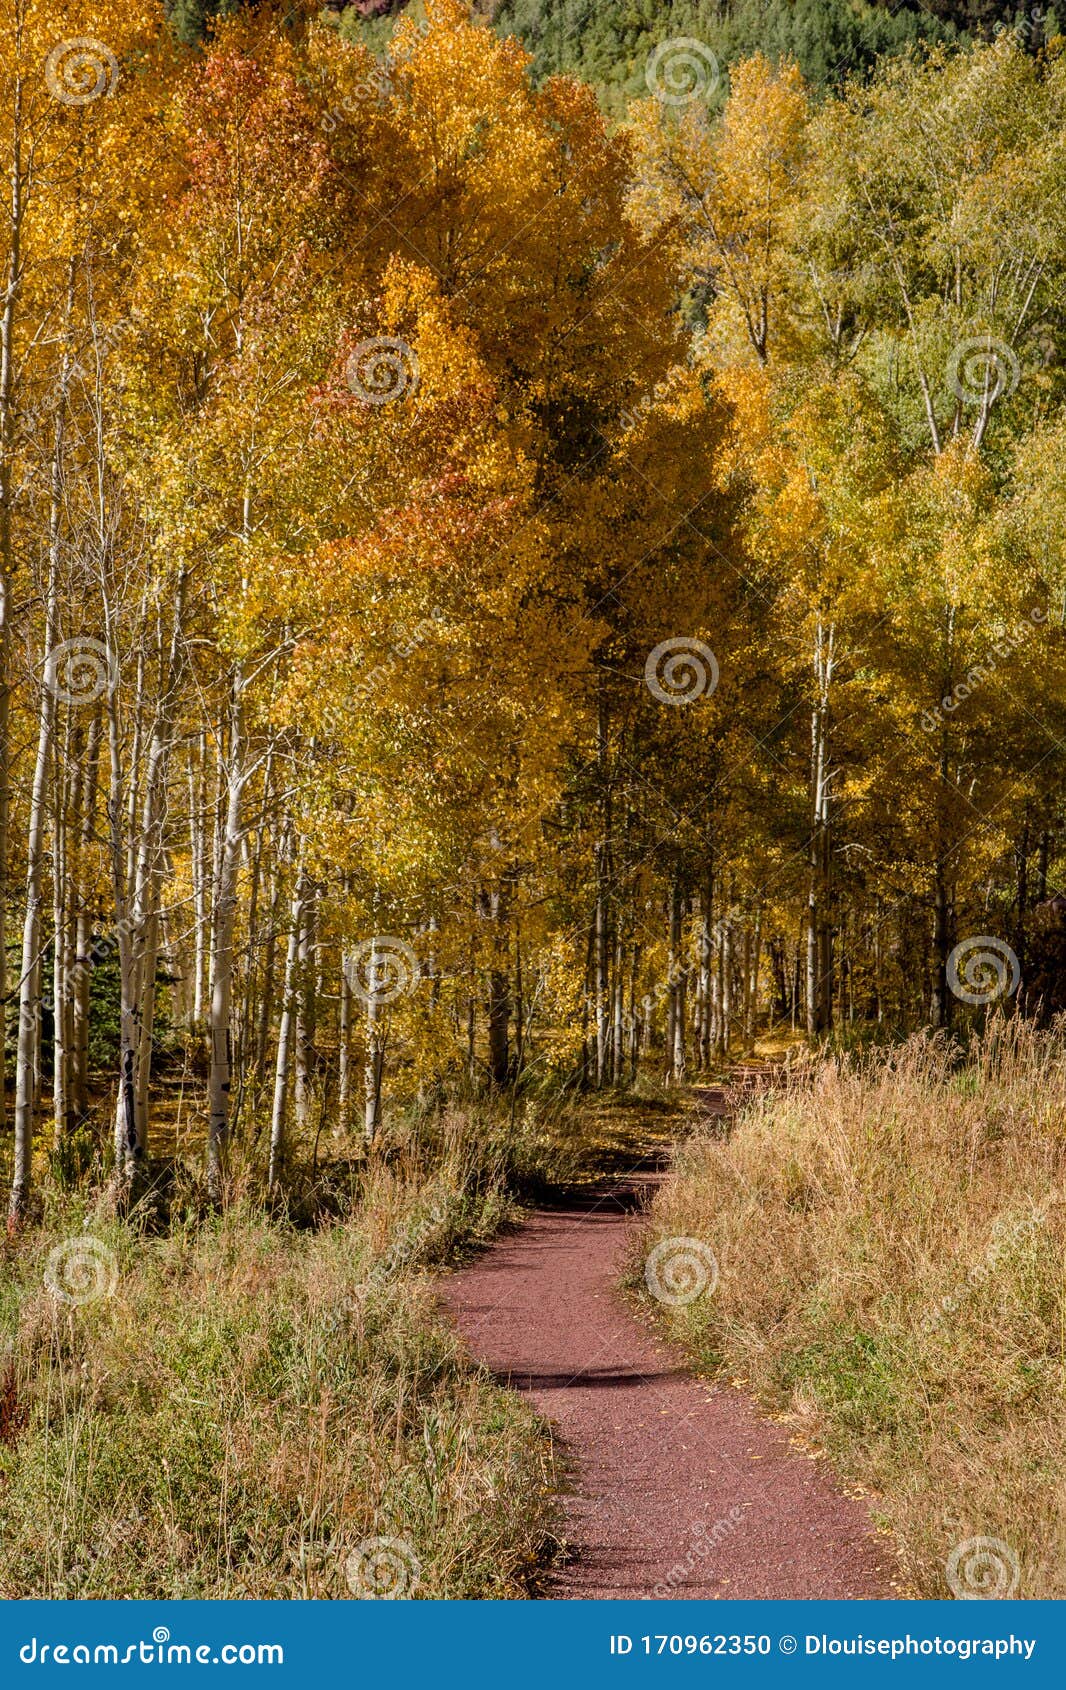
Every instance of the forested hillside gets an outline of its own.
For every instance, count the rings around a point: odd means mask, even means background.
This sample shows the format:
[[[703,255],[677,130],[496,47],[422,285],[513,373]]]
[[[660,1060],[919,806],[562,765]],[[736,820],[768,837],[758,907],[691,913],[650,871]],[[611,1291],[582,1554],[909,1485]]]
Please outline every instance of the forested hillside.
[[[596,88],[600,101],[613,115],[623,116],[627,102],[646,93],[645,64],[659,43],[678,36],[699,39],[723,67],[761,51],[772,60],[793,59],[813,86],[836,86],[853,74],[868,74],[882,56],[925,44],[972,42],[1009,29],[1030,51],[1037,51],[1059,30],[1057,8],[1024,0],[808,0],[580,0],[482,0],[473,10],[493,23],[500,35],[514,35],[530,50],[535,78],[561,73],[577,76]],[[416,19],[424,15],[422,0],[325,0],[325,15],[339,19],[343,35],[382,51],[398,17],[409,5]],[[209,18],[232,9],[240,0],[166,0],[168,14],[183,40],[200,39]]]

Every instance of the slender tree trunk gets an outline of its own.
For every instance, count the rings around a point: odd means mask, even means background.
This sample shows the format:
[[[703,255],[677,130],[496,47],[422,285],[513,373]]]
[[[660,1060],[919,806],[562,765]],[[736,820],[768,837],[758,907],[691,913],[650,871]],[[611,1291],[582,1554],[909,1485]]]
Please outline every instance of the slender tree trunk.
[[[76,792],[78,773],[70,754],[71,736],[68,717],[66,743],[53,771],[53,991],[53,1144],[59,1149],[70,1127],[70,1060],[73,1035],[70,984],[71,962],[71,921],[68,901],[70,884],[69,844],[71,823],[76,826]],[[67,771],[73,769],[72,779],[68,782]]]
[[[762,903],[757,905],[753,932],[747,959],[747,987],[745,1017],[745,1039],[750,1050],[754,1048],[756,1038],[758,1015],[758,1001],[762,944]]]
[[[340,1132],[346,1135],[350,1126],[352,1079],[351,1070],[352,994],[345,963],[346,959],[342,951],[339,986],[338,1035],[338,1123]]]
[[[219,847],[215,913],[211,946],[211,990],[207,1021],[208,1043],[208,1141],[207,1170],[209,1195],[214,1202],[221,1200],[224,1163],[230,1128],[229,1107],[232,1068],[230,1016],[233,978],[235,925],[242,822],[242,798],[247,777],[243,765],[245,753],[243,730],[243,671],[238,664],[233,677],[230,730],[225,781],[226,799],[225,818]]]
[[[811,715],[811,826],[809,856],[807,959],[807,1036],[813,1040],[828,1030],[831,1022],[831,934],[829,920],[831,840],[830,836],[829,703],[834,666],[835,630],[832,624],[826,625],[819,619],[816,629],[814,656],[814,703]]]
[[[14,11],[15,27],[10,117],[11,158],[9,179],[7,265],[0,308],[0,1053],[6,1048],[7,996],[7,914],[9,894],[10,744],[10,684],[12,627],[12,595],[15,569],[14,520],[15,487],[14,463],[19,396],[16,384],[16,325],[24,278],[22,233],[29,188],[24,163],[22,58],[23,16],[21,4]],[[11,1194],[11,1220],[17,1223],[25,1202],[29,1178],[28,1148],[25,1144],[17,1154]],[[6,1126],[6,1099],[3,1064],[0,1060],[0,1132]]]
[[[194,915],[194,949],[192,1015],[193,1025],[198,1028],[203,1025],[208,925],[206,824],[206,736],[201,730],[189,768],[190,808],[189,812],[191,865]]]
[[[42,882],[45,848],[46,801],[52,757],[56,708],[57,669],[56,664],[59,556],[59,532],[63,439],[63,399],[61,395],[53,455],[48,574],[45,595],[44,672],[39,696],[37,746],[32,779],[27,839],[26,894],[23,927],[16,1061],[13,1174],[9,1214],[9,1221],[17,1224],[24,1211],[30,1187],[33,1126],[37,1103],[41,1006]]]
[[[685,972],[682,952],[683,932],[683,902],[679,880],[675,874],[671,883],[669,909],[667,1048],[666,1074],[669,1081],[677,1082],[683,1079],[685,1071]]]
[[[380,1123],[385,1047],[385,1037],[383,1008],[380,997],[382,975],[376,956],[372,950],[369,971],[369,988],[366,1005],[366,1043],[364,1069],[364,1133],[367,1150],[371,1149],[375,1143]]]
[[[72,1044],[71,1108],[74,1121],[85,1122],[89,1112],[89,1050],[91,981],[93,965],[93,921],[86,881],[88,854],[94,838],[103,716],[97,707],[89,728],[78,842],[78,863],[74,886],[76,908],[74,961],[72,991]]]
[[[268,1183],[273,1187],[283,1178],[285,1151],[285,1131],[291,1048],[300,986],[299,972],[301,949],[304,941],[306,890],[303,850],[301,845],[291,904],[275,1068],[268,1177]]]
[[[723,1057],[729,1055],[732,1040],[733,968],[733,929],[731,921],[719,922],[720,1021],[720,1049]]]
[[[595,849],[596,883],[595,930],[595,982],[594,995],[596,1042],[596,1085],[599,1090],[606,1084],[609,1034],[608,1027],[608,959],[606,845],[600,841]]]
[[[315,1017],[314,925],[314,894],[304,883],[301,887],[300,938],[298,957],[295,1035],[295,1116],[298,1133],[304,1134],[308,1129],[311,1120],[313,1052]]]
[[[631,949],[629,988],[629,1074],[630,1084],[634,1085],[637,1079],[640,1051],[640,1032],[637,1007],[637,990],[640,961],[640,947],[634,943]]]

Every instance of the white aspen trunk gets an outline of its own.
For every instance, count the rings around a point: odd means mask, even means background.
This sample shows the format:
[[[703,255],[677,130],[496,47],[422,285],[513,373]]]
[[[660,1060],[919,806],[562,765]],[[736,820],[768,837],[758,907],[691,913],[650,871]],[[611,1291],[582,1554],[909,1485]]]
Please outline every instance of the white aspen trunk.
[[[97,709],[90,725],[79,823],[77,872],[74,878],[74,893],[76,909],[71,1012],[72,1016],[72,1057],[70,1087],[71,1105],[74,1118],[82,1122],[88,1114],[89,1102],[88,1084],[91,974],[92,917],[84,881],[84,864],[94,834],[100,749],[103,721],[102,713]]]
[[[242,797],[247,776],[243,768],[243,672],[239,664],[234,670],[226,790],[226,810],[218,856],[218,870],[215,886],[215,915],[210,952],[211,986],[207,1023],[209,1049],[207,1174],[209,1195],[214,1203],[221,1200],[225,1154],[230,1127],[229,1106],[232,1072],[230,1018],[232,992],[238,871],[240,857]]]
[[[819,619],[815,633],[814,666],[815,701],[811,721],[811,829],[809,854],[807,958],[807,1033],[812,1040],[829,1028],[831,1021],[831,938],[828,915],[830,857],[829,775],[829,698],[834,665],[834,626],[825,627]]]
[[[314,965],[313,946],[314,924],[314,894],[301,884],[300,940],[298,953],[295,1034],[295,1118],[297,1129],[301,1134],[306,1133],[310,1121],[312,1096],[312,1049],[314,1018]]]
[[[713,912],[713,876],[709,872],[701,903],[699,939],[699,994],[701,1007],[699,1041],[699,1068],[705,1071],[710,1067],[713,1032],[712,970],[713,960],[713,943],[712,934]]]
[[[72,766],[70,755],[69,717],[63,754],[57,756],[53,779],[53,996],[54,1018],[53,1094],[53,1138],[56,1149],[60,1147],[68,1131],[70,1119],[69,1088],[70,1054],[73,1038],[70,986],[71,927],[68,900],[70,882],[68,856],[69,839],[68,786],[66,773]]]
[[[616,934],[614,954],[612,1057],[612,1082],[617,1087],[624,1083],[625,1050],[624,1045],[624,997],[625,991],[624,950],[621,937]]]
[[[126,793],[125,839],[126,843],[126,886],[135,888],[138,844],[137,820],[144,731],[146,650],[148,640],[146,594],[141,601],[135,640],[136,658],[132,716],[133,733]]]
[[[338,1034],[338,1126],[342,1135],[348,1131],[351,1102],[351,1051],[350,1047],[352,1023],[352,994],[347,971],[345,954],[342,950],[339,989]]]
[[[14,1119],[14,1156],[9,1218],[16,1221],[24,1210],[30,1187],[33,1125],[36,1105],[40,1019],[42,873],[45,839],[45,800],[54,725],[55,699],[49,666],[55,642],[55,599],[53,582],[49,592],[46,634],[47,658],[39,708],[37,749],[32,780],[27,838],[26,897],[24,914],[19,997],[19,1016],[16,1047],[16,1081]]]
[[[24,280],[22,232],[30,184],[23,157],[23,89],[22,76],[23,6],[16,2],[14,9],[14,42],[10,116],[10,165],[8,175],[7,264],[0,305],[0,1054],[6,1046],[7,1002],[7,914],[9,891],[10,755],[10,684],[13,582],[15,567],[14,526],[15,483],[14,466],[19,395],[17,388],[15,342],[17,316]],[[28,1190],[29,1166],[25,1156],[21,1165],[17,1157],[11,1192],[10,1220],[13,1225],[20,1220]],[[6,1126],[6,1097],[0,1061],[0,1131]]]
[[[679,885],[675,877],[671,884],[669,900],[668,991],[666,1074],[667,1080],[678,1081],[683,1077],[685,1066],[685,1005],[682,954],[682,903]]]
[[[263,1073],[259,1060],[258,1030],[255,1021],[255,1005],[266,1002],[270,994],[270,980],[273,970],[273,899],[271,899],[265,953],[261,966],[259,958],[259,910],[264,877],[265,825],[255,828],[254,849],[245,853],[250,860],[250,886],[248,902],[248,966],[240,1019],[239,1066],[243,1085],[246,1072],[250,1067],[254,1094],[258,1095]],[[270,815],[274,794],[274,748],[272,743],[268,750],[263,781],[263,817]]]
[[[746,938],[746,991],[745,1014],[745,1039],[749,1049],[754,1047],[756,1034],[761,953],[762,947],[762,907],[760,903],[756,909],[754,928],[749,946]]]
[[[366,1046],[364,1068],[364,1134],[367,1150],[374,1145],[380,1121],[381,1097],[385,1047],[382,1009],[380,993],[384,982],[377,956],[376,944],[372,946],[367,978],[368,986],[366,1005]]]
[[[214,989],[214,970],[216,951],[214,936],[222,874],[222,862],[226,833],[226,816],[228,812],[230,781],[227,771],[227,749],[225,743],[225,730],[221,729],[216,736],[213,774],[212,829],[211,854],[205,860],[207,864],[207,893],[206,900],[208,941],[206,951],[206,971],[205,1002],[210,1002]]]
[[[42,879],[45,845],[46,798],[53,751],[57,680],[57,613],[65,399],[69,362],[65,353],[52,448],[47,585],[45,593],[44,667],[39,701],[37,745],[32,780],[27,836],[26,895],[24,912],[16,1058],[16,1084],[14,1122],[13,1173],[10,1203],[10,1220],[16,1223],[24,1210],[31,1181],[33,1127],[40,1086],[41,950]]]
[[[637,990],[640,960],[640,948],[634,943],[632,947],[630,961],[629,999],[628,1054],[630,1085],[635,1084],[637,1078],[640,1048],[640,1036],[638,1023]]]
[[[194,945],[192,1019],[194,1027],[200,1027],[203,1021],[207,915],[205,829],[205,783],[204,770],[206,755],[205,734],[201,731],[198,737],[195,755],[190,759],[189,774],[190,807],[189,812],[190,848],[194,914]]]
[[[381,1010],[377,1002],[367,1002],[366,1037],[367,1045],[364,1069],[364,1130],[367,1149],[371,1148],[375,1142],[380,1120],[381,1097],[384,1060],[384,1044],[381,1032]]]
[[[286,1111],[294,1027],[296,1019],[300,984],[299,968],[306,920],[305,873],[301,847],[291,904],[275,1068],[268,1177],[268,1184],[273,1187],[281,1181],[284,1168]]]
[[[731,922],[724,922],[720,927],[719,961],[720,971],[720,1004],[721,1028],[720,1047],[723,1055],[728,1055],[731,1045],[733,985],[733,935]]]
[[[677,961],[678,973],[676,981],[674,1026],[673,1079],[679,1083],[685,1079],[687,1068],[687,1014],[686,1010],[688,977],[686,964],[683,958],[683,933],[684,905],[679,896],[677,919]]]
[[[596,1085],[599,1089],[606,1083],[608,1050],[608,985],[606,883],[607,876],[605,866],[606,847],[602,842],[596,845],[595,964]]]
[[[120,1199],[128,1196],[136,1178],[141,1155],[137,1126],[136,1069],[139,1034],[135,1021],[134,963],[126,883],[126,852],[123,830],[125,811],[118,689],[112,677],[106,695],[110,777],[108,798],[109,848],[120,985],[119,1071],[114,1125],[116,1186]],[[113,620],[108,613],[107,620],[109,652]]]

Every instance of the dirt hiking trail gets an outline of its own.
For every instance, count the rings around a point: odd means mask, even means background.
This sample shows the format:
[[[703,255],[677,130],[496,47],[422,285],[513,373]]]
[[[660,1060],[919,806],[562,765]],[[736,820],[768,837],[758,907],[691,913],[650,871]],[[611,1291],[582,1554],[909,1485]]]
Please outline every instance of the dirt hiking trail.
[[[555,1426],[570,1486],[563,1499],[566,1552],[543,1593],[552,1598],[848,1598],[892,1596],[890,1556],[861,1502],[842,1496],[814,1461],[790,1446],[787,1435],[734,1389],[699,1380],[686,1370],[679,1356],[631,1311],[617,1287],[632,1230],[658,1182],[663,1156],[650,1153],[639,1166],[540,1209],[471,1264],[443,1281],[442,1294],[475,1360],[522,1393]],[[710,1114],[724,1111],[724,1092],[706,1087],[698,1100]]]

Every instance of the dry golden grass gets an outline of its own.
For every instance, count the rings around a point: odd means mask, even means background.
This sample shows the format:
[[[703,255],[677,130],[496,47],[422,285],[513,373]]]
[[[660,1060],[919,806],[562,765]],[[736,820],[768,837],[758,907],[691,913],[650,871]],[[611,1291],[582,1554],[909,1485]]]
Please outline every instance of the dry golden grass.
[[[451,1120],[429,1164],[409,1154],[363,1171],[351,1216],[317,1230],[296,1230],[242,1201],[218,1219],[172,1223],[167,1236],[148,1238],[117,1222],[99,1199],[52,1194],[44,1226],[7,1245],[0,1295],[0,1590],[3,1597],[340,1597],[379,1593],[378,1580],[420,1598],[522,1595],[550,1537],[553,1493],[550,1440],[521,1402],[471,1371],[435,1308],[431,1264],[467,1240],[489,1234],[509,1205],[504,1186]],[[100,1293],[81,1305],[64,1303],[45,1283],[53,1250],[85,1236],[98,1240],[86,1277]],[[359,1548],[376,1539],[393,1540],[383,1557]],[[80,1285],[68,1262],[59,1284]]]
[[[669,1311],[670,1326],[704,1364],[741,1377],[764,1404],[787,1411],[806,1440],[826,1450],[840,1474],[870,1488],[900,1550],[904,1588],[924,1596],[947,1597],[946,1562],[954,1545],[976,1536],[1000,1540],[1020,1567],[1018,1594],[1033,1598],[1066,1594],[1066,1028],[1041,1033],[1017,1019],[995,1021],[961,1058],[941,1039],[922,1035],[902,1048],[821,1066],[810,1089],[768,1095],[751,1103],[730,1140],[690,1139],[653,1208],[651,1236],[697,1236],[712,1246],[721,1267],[717,1293]]]

